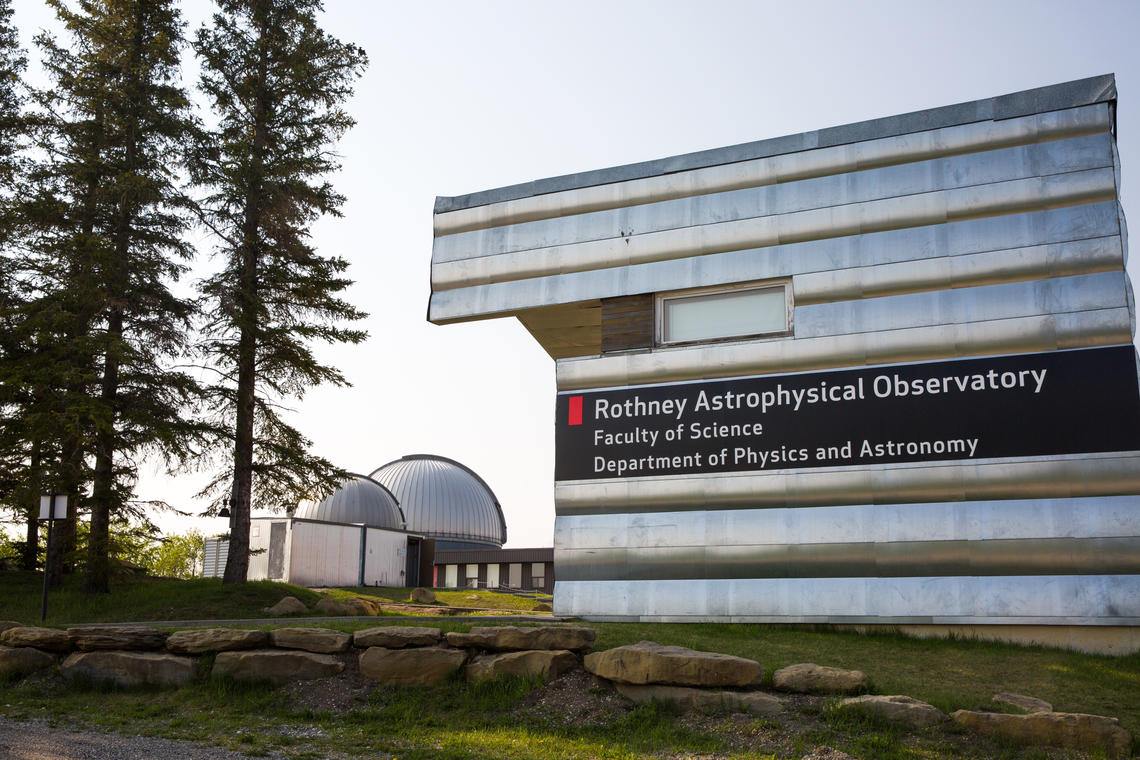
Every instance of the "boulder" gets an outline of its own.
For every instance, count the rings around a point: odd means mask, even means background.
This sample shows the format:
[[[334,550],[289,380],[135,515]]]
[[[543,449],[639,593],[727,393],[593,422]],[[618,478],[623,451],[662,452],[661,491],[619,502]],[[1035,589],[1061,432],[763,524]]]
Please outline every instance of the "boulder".
[[[11,628],[23,627],[24,624],[16,621],[4,620],[0,620],[0,634],[7,630]]]
[[[1047,712],[1053,712],[1053,705],[1043,700],[1029,696],[1003,692],[994,695],[993,701],[1018,708],[1028,713]]]
[[[585,666],[588,671],[608,680],[636,684],[658,683],[685,686],[718,687],[742,687],[758,684],[763,674],[762,666],[753,660],[717,653],[697,651],[677,646],[665,646],[649,640],[638,643],[586,655]]]
[[[345,606],[347,614],[355,616],[376,616],[380,614],[381,610],[380,604],[371,599],[367,599],[362,597],[355,597],[345,602]]]
[[[353,643],[357,648],[378,647],[393,649],[409,647],[435,646],[441,641],[441,633],[440,628],[404,626],[383,626],[358,631],[353,634]]]
[[[26,626],[22,626],[9,629],[0,634],[0,643],[13,647],[32,647],[43,650],[64,652],[72,650],[71,643],[66,632],[56,629]]]
[[[772,715],[783,711],[782,701],[777,697],[761,692],[706,689],[658,684],[630,684],[615,682],[614,687],[620,694],[637,703],[656,701],[671,704],[683,710],[702,712],[737,712],[761,715]]]
[[[378,647],[370,647],[360,655],[360,670],[363,675],[379,682],[406,685],[430,685],[442,682],[460,669],[466,660],[466,654],[462,650],[438,648],[417,648],[393,649]]]
[[[140,650],[144,651],[162,649],[169,634],[154,628],[129,626],[88,626],[88,627],[67,628],[67,635],[73,647],[81,651],[118,650]]]
[[[876,695],[856,696],[839,701],[838,707],[850,709],[878,716],[891,724],[913,729],[920,729],[939,724],[949,719],[945,713],[929,704],[910,697],[901,695],[888,696]]]
[[[1101,750],[1110,758],[1128,758],[1130,753],[1131,737],[1116,718],[1073,713],[1042,712],[1020,715],[958,710],[950,715],[954,722],[980,734],[1035,745],[1044,745],[1090,752]]]
[[[166,650],[181,654],[199,654],[235,650],[249,649],[266,646],[269,637],[267,631],[214,628],[178,631],[170,635],[166,641]]]
[[[810,663],[789,666],[776,671],[773,677],[773,687],[779,690],[802,693],[829,694],[850,694],[866,691],[870,681],[864,672],[856,670],[847,670]]]
[[[423,604],[433,604],[437,603],[436,595],[430,589],[419,587],[412,590],[410,597],[412,602]]]
[[[20,677],[49,667],[57,661],[57,656],[31,647],[9,647],[0,645],[0,680]]]
[[[316,611],[328,616],[335,616],[340,617],[349,615],[348,609],[345,603],[330,599],[326,597],[318,601],[314,608]]]
[[[323,654],[343,652],[349,648],[352,638],[350,634],[322,628],[281,628],[269,632],[269,639],[271,646],[286,649],[296,649]]]
[[[238,681],[269,681],[278,684],[291,681],[320,679],[338,674],[344,669],[344,663],[330,655],[298,651],[263,649],[221,652],[217,655],[212,672],[212,677],[227,676]]]
[[[60,668],[60,674],[69,679],[81,677],[95,681],[112,682],[120,686],[158,685],[163,686],[180,686],[190,682],[195,675],[195,662],[193,658],[164,653],[116,651],[101,650],[75,653],[68,656]]]
[[[308,613],[308,609],[304,603],[292,596],[287,596],[271,607],[265,609],[266,612],[274,616],[279,616]]]
[[[478,657],[466,665],[466,675],[468,680],[478,682],[513,676],[551,680],[578,666],[577,656],[569,650],[530,650],[528,651],[515,651]]]
[[[472,628],[469,633],[447,633],[446,638],[449,645],[460,648],[476,648],[495,651],[528,650],[565,650],[578,651],[588,649],[597,635],[593,629],[584,627],[562,626],[519,627],[511,626],[485,626]]]

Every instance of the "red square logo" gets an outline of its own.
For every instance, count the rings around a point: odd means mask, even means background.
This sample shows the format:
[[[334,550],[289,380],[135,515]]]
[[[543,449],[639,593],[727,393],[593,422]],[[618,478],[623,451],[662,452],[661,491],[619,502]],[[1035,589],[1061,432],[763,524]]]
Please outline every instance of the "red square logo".
[[[571,426],[581,425],[583,421],[583,396],[569,396],[569,415],[568,424]]]

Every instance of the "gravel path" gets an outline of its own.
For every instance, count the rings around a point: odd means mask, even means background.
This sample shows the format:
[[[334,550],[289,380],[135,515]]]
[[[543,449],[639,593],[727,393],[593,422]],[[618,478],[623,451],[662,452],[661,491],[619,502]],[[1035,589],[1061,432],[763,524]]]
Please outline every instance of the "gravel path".
[[[0,716],[0,759],[7,760],[152,760],[156,758],[178,758],[186,760],[248,760],[247,755],[188,742],[146,737],[76,731],[53,727],[43,720],[16,721]]]

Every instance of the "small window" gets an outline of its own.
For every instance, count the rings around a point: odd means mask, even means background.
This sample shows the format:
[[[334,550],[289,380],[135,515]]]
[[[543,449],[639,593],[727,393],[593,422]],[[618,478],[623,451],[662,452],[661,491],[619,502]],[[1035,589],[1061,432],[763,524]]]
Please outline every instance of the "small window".
[[[791,308],[789,285],[785,282],[760,286],[694,290],[666,294],[659,297],[657,313],[658,343],[664,345],[751,337],[784,335],[789,333]]]
[[[545,588],[545,578],[544,576],[545,564],[540,562],[541,563],[532,563],[532,568],[531,572],[532,576],[532,586],[536,589],[540,590]]]

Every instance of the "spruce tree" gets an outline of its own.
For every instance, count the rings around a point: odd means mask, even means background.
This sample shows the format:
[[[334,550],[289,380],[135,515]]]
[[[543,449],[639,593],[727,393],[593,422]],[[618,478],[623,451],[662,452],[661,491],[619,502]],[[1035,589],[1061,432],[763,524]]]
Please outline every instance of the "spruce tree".
[[[217,236],[221,271],[204,281],[202,291],[209,304],[202,348],[224,378],[211,388],[214,419],[232,425],[226,438],[233,460],[208,488],[216,494],[228,492],[232,506],[229,553],[224,579],[227,584],[245,582],[249,558],[249,521],[252,504],[277,510],[334,485],[344,473],[308,451],[310,442],[281,416],[280,400],[301,397],[307,388],[322,383],[347,384],[341,373],[317,360],[312,351],[313,342],[360,342],[365,333],[342,326],[365,315],[337,295],[349,285],[344,258],[321,256],[310,242],[309,227],[321,214],[338,215],[343,200],[326,179],[338,166],[330,147],[354,122],[342,107],[367,62],[364,50],[328,35],[317,24],[320,0],[218,0],[219,12],[197,34],[195,48],[202,64],[201,90],[208,96],[219,124],[193,166],[196,180],[208,189],[208,223]]]
[[[180,51],[184,43],[180,15],[172,0],[79,0],[74,10],[61,0],[48,0],[71,38],[70,48],[43,34],[37,39],[54,86],[38,95],[44,122],[42,148],[48,159],[34,172],[36,192],[27,205],[27,219],[35,231],[36,276],[42,291],[36,316],[53,349],[71,362],[56,385],[68,426],[59,437],[66,480],[86,479],[80,468],[92,460],[90,508],[91,520],[85,582],[88,592],[106,592],[110,585],[111,518],[125,508],[132,494],[139,458],[151,452],[179,459],[189,453],[198,430],[185,414],[197,387],[188,375],[171,369],[169,358],[183,352],[192,315],[191,303],[174,296],[169,288],[185,268],[192,251],[185,238],[191,204],[179,185],[180,159],[196,130],[187,95],[180,85]]]

